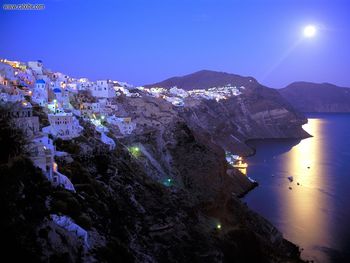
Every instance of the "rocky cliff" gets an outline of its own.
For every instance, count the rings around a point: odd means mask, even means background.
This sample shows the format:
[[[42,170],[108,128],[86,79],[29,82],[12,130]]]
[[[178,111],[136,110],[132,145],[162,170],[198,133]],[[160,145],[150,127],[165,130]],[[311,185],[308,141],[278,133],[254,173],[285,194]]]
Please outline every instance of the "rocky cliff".
[[[317,84],[319,83],[301,82],[295,82],[280,90],[279,89],[280,94],[287,100],[298,110],[302,112],[350,112],[350,89],[341,87],[327,83]]]
[[[181,77],[177,77],[153,84],[147,86],[152,87],[159,87],[168,88],[175,86],[189,90],[195,88],[207,88],[227,85],[231,85],[239,87],[243,85],[242,94],[238,96],[233,96],[218,102],[214,100],[200,100],[189,98],[185,99],[185,107],[178,110],[180,116],[185,119],[190,128],[194,131],[200,131],[208,136],[212,142],[217,144],[226,150],[246,155],[252,153],[252,150],[246,146],[245,141],[251,139],[274,138],[304,138],[309,135],[300,127],[307,121],[303,115],[294,110],[292,106],[274,89],[267,88],[259,83],[254,79],[250,77],[244,77],[233,74],[205,70]]]
[[[117,149],[110,152],[94,133],[94,129],[86,123],[83,136],[70,141],[55,140],[58,149],[69,153],[70,157],[61,157],[56,160],[62,172],[70,178],[76,189],[76,193],[52,187],[48,184],[21,151],[4,152],[1,161],[1,184],[2,190],[1,207],[6,213],[1,222],[1,227],[7,231],[1,237],[3,243],[7,243],[5,254],[15,260],[64,262],[300,262],[298,248],[284,239],[281,234],[268,222],[248,209],[236,196],[253,185],[238,171],[230,175],[226,174],[227,165],[224,159],[224,151],[204,135],[191,130],[181,118],[164,118],[166,124],[156,128],[149,126],[146,132],[138,133],[131,137],[120,140]],[[60,214],[68,216],[78,224],[87,230],[89,234],[88,248],[73,234],[64,230],[51,222],[48,214]],[[1,129],[2,142],[11,143],[11,127],[2,122]],[[22,158],[24,161],[11,161]],[[20,142],[16,138],[12,142]]]

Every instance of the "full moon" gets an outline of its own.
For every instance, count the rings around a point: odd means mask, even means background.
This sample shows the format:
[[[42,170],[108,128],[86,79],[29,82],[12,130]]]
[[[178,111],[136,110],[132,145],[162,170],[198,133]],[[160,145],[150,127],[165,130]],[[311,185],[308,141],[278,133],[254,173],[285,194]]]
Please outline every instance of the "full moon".
[[[303,31],[304,36],[308,38],[311,38],[315,36],[316,32],[316,27],[313,25],[309,25],[305,27]]]

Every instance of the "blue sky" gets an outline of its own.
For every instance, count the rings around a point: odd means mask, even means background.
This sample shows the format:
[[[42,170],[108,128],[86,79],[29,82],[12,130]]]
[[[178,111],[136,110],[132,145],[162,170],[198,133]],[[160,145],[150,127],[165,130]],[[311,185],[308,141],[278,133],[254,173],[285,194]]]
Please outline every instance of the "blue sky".
[[[110,78],[129,82],[137,85],[151,83],[173,76],[186,74],[203,69],[208,69],[253,76],[267,86],[278,88],[299,80],[318,82],[328,82],[350,87],[350,51],[349,47],[350,35],[350,4],[345,0],[294,1],[284,0],[241,0],[150,0],[100,1],[76,0],[47,0],[27,1],[1,0],[1,6],[5,3],[43,3],[47,7],[42,11],[12,11],[0,10],[0,28],[2,35],[0,43],[0,57],[24,61],[41,59],[48,68],[66,73],[76,77],[87,77],[93,79]],[[309,39],[301,39],[303,26],[314,23],[319,29],[315,38]]]

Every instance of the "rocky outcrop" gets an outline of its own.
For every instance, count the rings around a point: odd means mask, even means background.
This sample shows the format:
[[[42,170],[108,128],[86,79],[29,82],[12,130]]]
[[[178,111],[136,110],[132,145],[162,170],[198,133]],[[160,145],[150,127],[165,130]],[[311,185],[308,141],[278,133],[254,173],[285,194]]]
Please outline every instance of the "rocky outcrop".
[[[291,105],[301,112],[350,112],[350,89],[341,87],[327,83],[317,84],[319,83],[301,82],[295,82],[280,90],[279,89],[280,94],[287,100],[289,101]]]
[[[249,139],[278,138],[304,138],[310,136],[300,127],[307,121],[303,115],[296,112],[290,104],[274,89],[268,88],[258,83],[255,79],[227,73],[204,70],[181,77],[172,78],[149,86],[169,88],[173,86],[186,89],[190,89],[199,88],[203,89],[215,86],[231,85],[238,87],[244,86],[241,90],[242,94],[238,96],[232,96],[225,100],[216,101],[203,99],[199,100],[190,97],[185,99],[185,107],[180,109],[176,108],[179,114],[193,131],[197,131],[208,136],[212,142],[220,146],[224,149],[233,152],[246,155],[251,154],[252,150],[244,142]]]
[[[245,141],[251,139],[276,138],[304,138],[309,135],[301,128],[302,124],[306,123],[306,119],[301,115],[294,111],[288,103],[284,101],[276,91],[262,86],[258,86],[250,88],[246,88],[240,96],[234,97],[218,102],[211,100],[203,100],[199,102],[188,103],[180,114],[186,121],[193,130],[200,130],[211,138],[211,140],[219,145],[225,150],[245,155],[252,153],[252,149],[246,146]]]

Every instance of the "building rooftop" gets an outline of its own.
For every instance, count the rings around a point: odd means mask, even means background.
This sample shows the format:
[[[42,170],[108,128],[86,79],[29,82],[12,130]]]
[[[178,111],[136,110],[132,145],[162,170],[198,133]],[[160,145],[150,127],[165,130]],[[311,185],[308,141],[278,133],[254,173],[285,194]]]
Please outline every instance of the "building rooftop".
[[[60,88],[56,88],[52,90],[54,91],[52,92],[57,93],[61,93],[62,92]]]
[[[45,84],[46,83],[43,79],[39,79],[35,82],[41,84]]]

